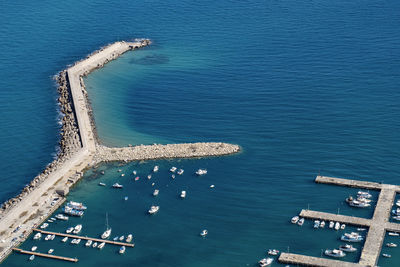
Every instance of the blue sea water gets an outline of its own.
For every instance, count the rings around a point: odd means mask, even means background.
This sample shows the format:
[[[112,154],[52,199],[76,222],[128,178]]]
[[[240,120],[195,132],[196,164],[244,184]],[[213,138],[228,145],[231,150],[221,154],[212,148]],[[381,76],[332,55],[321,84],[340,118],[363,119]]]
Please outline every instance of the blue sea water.
[[[136,246],[120,256],[117,247],[106,246],[102,251],[62,243],[58,240],[50,242],[28,240],[21,247],[27,249],[36,244],[43,253],[53,247],[56,255],[79,257],[78,266],[97,266],[101,264],[124,266],[254,266],[259,259],[265,257],[267,248],[319,256],[322,249],[338,247],[340,233],[328,229],[314,230],[310,221],[301,228],[290,224],[290,218],[304,208],[371,218],[373,210],[357,210],[347,207],[343,199],[357,190],[312,183],[317,174],[345,177],[399,184],[400,134],[400,78],[398,71],[400,64],[399,2],[395,1],[209,1],[74,1],[64,2],[1,2],[0,48],[2,58],[0,66],[0,131],[1,148],[0,153],[1,201],[12,197],[53,159],[58,139],[56,88],[52,76],[70,64],[105,44],[118,40],[140,37],[149,37],[154,41],[150,47],[127,54],[89,75],[85,81],[93,107],[99,136],[106,145],[116,145],[203,141],[222,141],[240,144],[242,151],[239,155],[218,158],[131,163],[125,166],[107,165],[88,171],[68,198],[86,203],[89,209],[83,218],[52,224],[49,230],[62,231],[68,226],[83,223],[83,235],[96,236],[104,230],[105,213],[108,212],[114,235],[133,233]],[[29,263],[26,256],[13,254],[4,262],[3,266],[63,266],[67,263],[38,258]],[[397,266],[400,262],[400,250],[384,248],[393,258],[379,260],[379,266]],[[173,180],[167,170],[174,165],[185,169],[185,173]],[[145,212],[153,204],[160,205],[160,213],[150,217]],[[210,172],[202,178],[194,177],[193,172],[202,166]],[[160,165],[160,170],[150,181],[145,178],[155,164]],[[114,190],[109,186],[117,181],[125,185],[123,190]],[[206,239],[199,238],[199,232],[205,228],[210,232]],[[178,198],[181,189],[189,192],[185,201]],[[345,260],[358,261],[359,254],[346,256]],[[138,170],[141,180],[134,182],[132,172]],[[161,194],[155,199],[151,194],[156,186]],[[98,187],[100,181],[107,183],[108,187]],[[104,177],[98,173],[100,169],[106,170]],[[121,178],[118,169],[127,174]]]

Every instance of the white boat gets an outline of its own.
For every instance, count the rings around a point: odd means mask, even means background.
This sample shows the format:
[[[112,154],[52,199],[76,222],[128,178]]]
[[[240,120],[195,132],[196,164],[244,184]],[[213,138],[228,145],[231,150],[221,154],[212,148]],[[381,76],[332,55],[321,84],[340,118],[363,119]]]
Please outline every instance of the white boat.
[[[122,172],[122,170],[120,169],[116,170],[119,172]]]
[[[68,237],[64,237],[61,241],[65,243],[68,239]]]
[[[199,169],[196,171],[196,175],[200,175],[199,176],[207,174],[207,170],[205,169]]]
[[[125,248],[126,250],[125,246],[122,246],[119,250],[120,255],[121,254],[125,253]]]
[[[35,259],[35,255],[31,255],[29,258],[30,262],[31,261]]]
[[[357,228],[357,231],[366,231],[368,229],[364,228]]]
[[[55,217],[60,220],[64,220],[65,221],[69,220],[69,217],[62,214],[57,214]]]
[[[93,241],[91,240],[87,240],[87,242],[85,244],[86,247],[90,247],[91,246]]]
[[[52,254],[54,251],[54,249],[49,249],[48,254]]]
[[[106,213],[106,229],[101,236],[102,239],[106,239],[109,238],[110,234],[111,236],[111,232],[112,230],[110,226],[109,228],[108,221],[108,213]]]
[[[345,252],[353,252],[357,251],[357,248],[356,248],[349,244],[346,244],[342,245],[338,248],[341,250]]]
[[[159,206],[151,206],[151,207],[148,211],[149,214],[154,214],[158,212],[159,208]]]
[[[173,166],[173,167],[170,168],[170,172],[171,172],[175,173],[177,169],[177,168]]]
[[[340,239],[343,241],[348,242],[359,242],[363,241],[363,237],[357,233],[354,233],[354,232],[350,234],[346,233],[343,235],[342,235]]]
[[[203,232],[200,233],[200,236],[205,237],[208,233],[209,232],[205,229],[201,231]]]
[[[117,236],[113,238],[113,241],[117,241],[119,238],[119,236]]]
[[[122,172],[121,177],[124,177],[126,175],[123,173]]]
[[[125,196],[124,199],[126,202],[128,200],[128,196]]]
[[[173,179],[175,179],[175,174],[172,174],[171,177]]]
[[[157,166],[154,166],[153,170],[154,174],[156,172],[158,172],[159,168],[160,167],[156,165]]]
[[[129,234],[126,239],[126,242],[129,243],[131,242],[133,238],[132,234]]]
[[[186,196],[186,191],[182,191],[180,196],[181,198],[185,198]]]
[[[98,184],[101,186],[106,186],[106,184],[101,182]]]
[[[45,239],[46,241],[51,240],[51,236],[53,235],[49,234],[47,235],[46,235]]]
[[[79,224],[75,226],[73,232],[75,234],[79,234],[80,233],[82,229],[82,225],[80,224]]]
[[[291,223],[296,224],[299,220],[299,216],[294,216],[293,218],[292,216]]]
[[[300,218],[297,224],[300,226],[302,226],[304,223],[305,219],[304,218]]]
[[[96,248],[98,244],[97,242],[94,242],[92,246],[94,248]]]
[[[55,234],[53,234],[52,236],[51,234],[50,240],[54,240],[55,238]]]
[[[68,206],[76,210],[86,210],[87,208],[83,203],[73,202],[75,201],[70,201],[67,203],[67,207]]]
[[[314,222],[314,226],[312,227],[316,228],[319,228],[320,222],[319,220],[315,220]]]
[[[389,247],[397,247],[397,244],[393,243],[387,243],[386,246]]]
[[[395,232],[388,232],[388,235],[393,236],[399,236],[400,234]]]
[[[392,216],[392,219],[395,220],[400,221],[400,216]]]
[[[118,189],[123,188],[123,185],[122,185],[118,183],[114,183],[112,187],[115,188],[120,188]]]
[[[119,241],[123,241],[125,238],[123,234],[120,238],[119,236]]]
[[[332,257],[343,257],[347,255],[341,250],[335,249],[331,250],[327,249],[326,251],[325,249],[325,255]]]
[[[40,227],[41,229],[45,229],[50,225],[48,223],[45,223],[41,225]]]
[[[72,233],[72,232],[74,229],[74,227],[68,227],[70,228],[66,229],[66,233]]]
[[[98,249],[100,249],[104,248],[105,244],[105,242],[103,242],[98,245]]]
[[[329,222],[329,227],[330,229],[334,228],[335,223],[332,221]]]
[[[362,191],[358,191],[357,195],[360,197],[369,198],[373,197],[372,196],[369,192]]]
[[[146,177],[150,180],[152,176],[150,174]]]
[[[382,256],[388,258],[392,257],[390,256],[392,255],[388,254],[383,253]]]
[[[214,185],[210,185],[210,188],[214,188],[216,186]]]
[[[322,228],[326,227],[325,226],[325,221],[321,221],[320,226]]]
[[[37,250],[37,246],[33,246],[31,249],[31,251],[36,251]]]
[[[259,261],[259,266],[264,267],[268,266],[273,262],[273,258],[264,258]]]
[[[341,223],[337,222],[336,221],[334,229],[337,230],[341,229],[340,228],[340,224]]]
[[[137,173],[137,171],[135,170],[131,173],[134,175],[138,174]]]
[[[79,244],[81,241],[81,239],[77,239],[76,242],[76,244]]]
[[[158,196],[159,192],[158,188],[157,190],[156,188],[153,193],[153,196]]]
[[[346,227],[345,223],[344,225],[343,223],[340,227],[341,230],[344,230]]]
[[[33,238],[35,240],[37,240],[41,238],[42,234],[40,233],[36,233]]]
[[[272,255],[275,256],[279,254],[279,250],[273,249],[269,249],[268,251],[268,255]]]
[[[364,208],[372,206],[369,203],[361,202],[357,200],[354,200],[348,203],[348,204],[353,207]]]
[[[75,238],[71,240],[71,244],[76,244],[77,238],[76,240]]]
[[[179,169],[177,172],[178,175],[182,175],[184,172],[184,170],[183,169]]]

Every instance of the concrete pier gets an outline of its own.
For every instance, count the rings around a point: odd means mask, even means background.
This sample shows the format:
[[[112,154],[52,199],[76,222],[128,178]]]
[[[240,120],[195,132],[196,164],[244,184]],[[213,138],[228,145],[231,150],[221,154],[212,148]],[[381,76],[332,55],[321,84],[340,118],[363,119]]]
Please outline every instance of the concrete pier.
[[[78,260],[77,258],[73,258],[61,256],[57,256],[55,255],[42,253],[38,252],[28,251],[16,248],[13,248],[13,251],[16,251],[22,254],[34,255],[37,256],[42,257],[49,258],[66,261],[73,262],[78,262]]]
[[[147,160],[156,159],[194,157],[205,157],[226,155],[239,152],[240,146],[224,143],[203,143],[143,146],[120,148],[108,148],[99,144],[96,138],[96,131],[93,118],[91,116],[92,112],[82,77],[97,69],[126,52],[150,45],[150,40],[142,39],[132,42],[117,42],[109,45],[93,53],[60,73],[57,80],[59,84],[58,90],[60,94],[59,102],[61,110],[64,116],[62,120],[63,126],[61,133],[62,139],[60,143],[61,151],[58,158],[54,161],[26,187],[20,195],[3,203],[0,210],[0,262],[4,260],[14,247],[23,242],[32,230],[43,222],[53,210],[59,206],[59,202],[49,204],[55,199],[54,192],[69,192],[69,187],[73,186],[82,176],[85,170],[102,162],[117,161]]]
[[[364,226],[369,228],[361,254],[360,258],[358,263],[350,263],[329,259],[300,255],[296,254],[282,253],[279,259],[280,262],[312,266],[376,266],[379,258],[386,231],[400,232],[400,224],[393,223],[389,222],[390,214],[395,198],[397,192],[400,192],[400,186],[363,181],[321,176],[317,176],[314,182],[334,185],[361,188],[373,190],[380,190],[378,200],[374,212],[373,217],[369,219],[355,217],[308,210],[302,210],[299,216],[310,219],[318,219],[328,221],[337,221],[343,223],[359,226]]]

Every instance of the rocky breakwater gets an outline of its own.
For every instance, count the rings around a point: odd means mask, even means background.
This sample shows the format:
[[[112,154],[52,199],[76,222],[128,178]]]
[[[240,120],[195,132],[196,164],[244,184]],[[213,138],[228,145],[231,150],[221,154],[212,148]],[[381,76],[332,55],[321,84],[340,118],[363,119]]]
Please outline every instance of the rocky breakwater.
[[[58,84],[58,89],[59,96],[58,101],[61,114],[61,119],[62,125],[60,131],[60,137],[58,153],[56,159],[47,165],[45,169],[39,174],[27,185],[23,189],[17,196],[6,201],[1,205],[0,212],[1,216],[5,214],[38,186],[53,172],[58,168],[76,152],[82,147],[75,115],[73,103],[69,86],[65,70],[59,73],[55,78]]]
[[[149,145],[143,145],[131,147],[116,148],[112,148],[99,145],[97,147],[97,152],[94,158],[96,164],[102,162],[123,161],[128,162],[128,161],[157,159],[180,158],[207,157],[227,155],[239,152],[240,150],[240,146],[232,144],[217,142],[210,142],[206,143],[193,143],[171,144],[163,145],[159,144]]]

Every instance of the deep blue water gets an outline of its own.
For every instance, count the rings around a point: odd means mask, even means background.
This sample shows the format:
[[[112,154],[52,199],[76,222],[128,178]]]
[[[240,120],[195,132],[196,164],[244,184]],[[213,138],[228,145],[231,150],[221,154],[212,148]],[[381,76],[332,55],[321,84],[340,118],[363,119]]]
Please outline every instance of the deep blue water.
[[[109,245],[102,251],[62,244],[59,240],[47,243],[28,241],[21,247],[30,248],[35,242],[41,252],[53,246],[56,255],[77,256],[82,267],[106,264],[149,266],[253,266],[271,248],[319,256],[322,249],[337,247],[339,233],[329,230],[313,230],[310,221],[300,228],[289,223],[290,217],[304,208],[358,216],[371,217],[372,209],[360,211],[347,207],[343,201],[355,189],[313,184],[316,174],[355,178],[398,184],[400,149],[400,76],[398,72],[400,65],[399,1],[297,1],[171,1],[117,1],[19,2],[1,3],[0,28],[0,107],[0,148],[0,200],[12,197],[52,160],[58,140],[56,89],[52,76],[70,64],[105,44],[118,40],[139,37],[150,37],[154,42],[151,47],[125,55],[85,79],[94,110],[99,134],[105,145],[116,145],[203,141],[225,141],[239,144],[244,149],[239,155],[211,159],[133,163],[123,167],[104,165],[105,176],[89,171],[68,198],[85,202],[90,208],[83,218],[51,225],[50,230],[61,230],[80,221],[84,224],[84,234],[96,236],[104,229],[104,214],[108,211],[115,235],[133,232],[137,246],[121,256]],[[144,177],[155,164],[160,164],[160,172],[150,180],[132,181],[131,170],[136,169]],[[379,266],[395,266],[400,263],[399,249],[385,249],[393,258],[380,260]],[[4,263],[5,267],[28,264],[26,256],[12,255]],[[97,186],[99,180],[111,184],[117,180],[126,185],[122,192]],[[185,168],[184,175],[172,181],[167,171],[173,164]],[[37,259],[28,265],[51,266],[68,264],[49,260]],[[144,213],[153,203],[160,205],[160,212],[151,218]],[[202,178],[193,177],[193,171],[205,166],[210,173]],[[160,190],[160,196],[155,200],[151,195],[153,181]],[[202,228],[209,229],[209,236],[203,240],[198,235]],[[180,190],[188,190],[188,196],[184,201],[177,198]],[[117,168],[122,168],[126,176],[120,179]],[[356,262],[359,254],[345,258]],[[214,190],[209,189],[209,184],[215,184]]]

